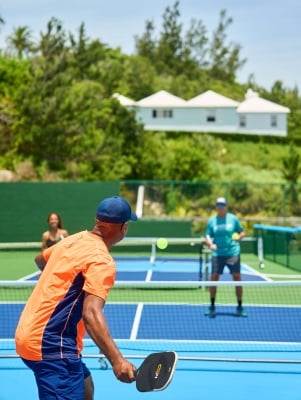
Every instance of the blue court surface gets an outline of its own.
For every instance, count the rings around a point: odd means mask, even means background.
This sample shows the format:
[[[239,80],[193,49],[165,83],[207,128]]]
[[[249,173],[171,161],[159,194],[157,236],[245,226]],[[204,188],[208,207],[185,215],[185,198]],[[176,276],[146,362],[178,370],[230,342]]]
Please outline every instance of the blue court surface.
[[[196,281],[200,280],[200,275],[199,258],[162,258],[158,257],[155,262],[150,262],[150,257],[122,257],[116,257],[117,271],[116,281],[121,281]],[[266,279],[263,275],[246,265],[242,264],[241,273],[243,281],[261,281]],[[227,268],[226,267],[224,273],[221,277],[220,280],[230,280],[231,277]],[[28,280],[34,280],[38,279],[39,273],[37,272],[32,275],[24,278]],[[202,280],[205,276],[205,266],[203,266],[202,273]]]
[[[205,398],[210,399],[253,400],[270,399],[301,400],[300,382],[301,376],[301,307],[297,307],[247,305],[248,318],[239,318],[234,315],[234,304],[219,306],[217,317],[213,319],[203,316],[208,304],[165,304],[153,303],[107,303],[105,310],[106,316],[113,336],[122,352],[137,366],[148,353],[173,349],[179,353],[179,359],[173,381],[163,392],[141,393],[137,391],[134,384],[124,384],[117,381],[110,367],[106,370],[102,369],[97,348],[88,337],[85,342],[84,359],[92,373],[95,385],[95,400],[109,397],[132,399],[130,400],[156,398],[174,400],[186,398],[193,400]],[[14,356],[13,343],[14,332],[18,317],[24,305],[16,302],[0,304],[0,322],[9,314],[13,317],[8,324],[0,323],[0,337],[11,343],[11,349],[4,349],[0,342],[0,369],[1,383],[0,400],[23,399],[38,399],[33,373],[25,367],[20,359]],[[157,260],[155,264],[150,264],[149,260],[126,259],[117,259],[117,281],[194,281],[199,279],[199,268],[197,260]],[[243,280],[263,280],[264,276],[253,271],[247,266],[242,267]],[[232,279],[227,272],[222,279]],[[36,274],[26,279],[37,279]]]

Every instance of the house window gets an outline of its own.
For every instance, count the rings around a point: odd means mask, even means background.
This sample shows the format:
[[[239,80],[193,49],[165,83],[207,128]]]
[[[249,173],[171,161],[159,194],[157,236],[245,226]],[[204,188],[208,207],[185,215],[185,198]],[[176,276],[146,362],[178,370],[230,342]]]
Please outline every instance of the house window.
[[[208,110],[207,113],[207,122],[216,122],[216,117],[215,110]]]
[[[277,115],[271,115],[271,127],[277,127]]]
[[[246,116],[244,115],[240,115],[239,118],[239,126],[243,128],[246,127]]]
[[[173,110],[169,109],[154,109],[152,112],[153,119],[154,118],[172,118],[173,116]]]

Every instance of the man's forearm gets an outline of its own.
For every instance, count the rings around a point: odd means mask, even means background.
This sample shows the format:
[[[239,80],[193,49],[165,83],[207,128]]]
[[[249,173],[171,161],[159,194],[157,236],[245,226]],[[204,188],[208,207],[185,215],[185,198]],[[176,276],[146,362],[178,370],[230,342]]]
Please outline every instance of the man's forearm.
[[[104,315],[102,310],[100,311],[101,306],[99,303],[98,305],[94,304],[87,305],[87,301],[85,300],[83,312],[83,318],[85,325],[87,331],[91,338],[103,353],[108,359],[112,366],[117,362],[120,362],[123,357],[121,353],[115,343],[111,335]]]
[[[42,253],[38,254],[35,258],[35,262],[38,268],[42,271],[44,270],[42,269],[44,269],[47,262],[46,261],[43,257]]]

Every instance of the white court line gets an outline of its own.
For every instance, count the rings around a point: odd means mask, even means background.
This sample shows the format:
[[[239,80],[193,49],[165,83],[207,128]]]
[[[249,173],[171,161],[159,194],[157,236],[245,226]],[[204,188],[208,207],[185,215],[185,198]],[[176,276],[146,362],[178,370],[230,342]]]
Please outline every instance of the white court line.
[[[134,320],[130,337],[130,340],[136,340],[137,338],[138,331],[139,327],[143,309],[143,303],[138,303]]]
[[[245,273],[251,275],[256,275],[260,277],[261,277],[262,280],[267,281],[273,281],[265,274],[261,273],[254,269],[250,266],[244,263],[242,263],[243,270],[242,268],[241,273]]]
[[[38,272],[35,272],[31,274],[25,276],[17,280],[20,281],[30,280],[30,279],[40,275],[40,271],[36,271]]]
[[[147,272],[145,281],[147,281],[148,282],[152,280],[152,270],[148,270]]]

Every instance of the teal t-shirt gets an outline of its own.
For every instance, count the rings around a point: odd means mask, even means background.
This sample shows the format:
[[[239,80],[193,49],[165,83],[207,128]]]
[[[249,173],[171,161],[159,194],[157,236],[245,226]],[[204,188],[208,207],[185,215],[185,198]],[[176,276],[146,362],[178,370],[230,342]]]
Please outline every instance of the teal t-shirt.
[[[214,244],[216,244],[217,248],[213,253],[213,255],[218,256],[234,256],[240,254],[240,245],[239,241],[232,240],[233,233],[240,233],[244,230],[238,218],[233,214],[227,213],[224,218],[219,218],[217,215],[210,218],[208,221],[205,234],[206,237],[210,237]]]

